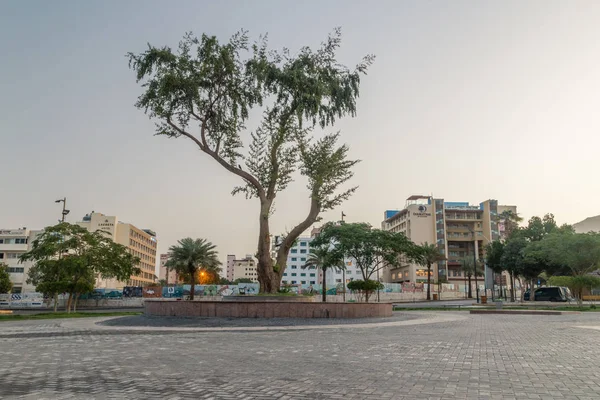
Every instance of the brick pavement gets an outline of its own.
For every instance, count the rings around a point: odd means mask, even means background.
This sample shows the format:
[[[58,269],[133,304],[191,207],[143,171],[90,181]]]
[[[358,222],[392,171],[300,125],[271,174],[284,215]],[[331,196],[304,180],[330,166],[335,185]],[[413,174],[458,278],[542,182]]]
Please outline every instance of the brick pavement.
[[[560,316],[471,315],[446,312],[437,320],[428,312],[427,324],[417,324],[412,320],[393,325],[372,324],[359,327],[355,325],[283,329],[270,331],[210,331],[174,330],[166,333],[158,328],[141,328],[135,331],[92,327],[89,320],[70,321],[66,324],[52,320],[20,322],[23,326],[5,322],[0,323],[0,398],[47,399],[211,399],[495,399],[600,399],[600,332],[578,326],[600,326],[600,313]],[[36,337],[19,336],[26,329]]]

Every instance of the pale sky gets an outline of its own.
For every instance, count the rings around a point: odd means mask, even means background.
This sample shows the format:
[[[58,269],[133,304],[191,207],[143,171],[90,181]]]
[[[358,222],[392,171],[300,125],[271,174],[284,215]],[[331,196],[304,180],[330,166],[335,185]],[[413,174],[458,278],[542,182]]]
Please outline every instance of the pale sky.
[[[282,0],[214,1],[34,1],[0,0],[0,124],[2,180],[0,203],[0,228],[28,227],[35,230],[57,222],[61,206],[53,201],[66,195],[71,223],[93,210],[157,231],[160,253],[185,236],[205,238],[216,244],[224,262],[227,254],[255,254],[257,241],[258,201],[229,195],[237,180],[184,139],[171,140],[153,136],[153,123],[133,105],[141,91],[124,55],[145,50],[147,44],[175,46],[185,31],[212,34],[224,40],[241,28],[248,29],[253,39],[268,31],[271,47],[297,49],[303,45],[316,46],[338,25],[344,30],[340,60],[351,66],[369,52],[378,57],[362,83],[357,117],[342,120],[331,130],[340,130],[354,157],[362,159],[352,183],[360,186],[358,192],[341,207],[323,217],[336,220],[343,209],[349,221],[365,221],[379,227],[385,209],[401,208],[410,194],[432,194],[450,201],[480,202],[492,198],[503,204],[516,204],[523,218],[553,212],[559,222],[573,223],[600,213],[600,187],[595,180],[600,139],[600,1],[395,1],[286,1]],[[304,218],[309,206],[305,181],[300,179],[278,198],[271,231],[280,234]]]

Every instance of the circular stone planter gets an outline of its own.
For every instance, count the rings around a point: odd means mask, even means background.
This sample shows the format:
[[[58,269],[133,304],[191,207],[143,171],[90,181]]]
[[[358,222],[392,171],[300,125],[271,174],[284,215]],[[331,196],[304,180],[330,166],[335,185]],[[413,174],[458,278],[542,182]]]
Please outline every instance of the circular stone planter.
[[[201,317],[250,318],[364,318],[375,317],[379,318],[392,316],[392,303],[330,303],[275,301],[248,301],[172,301],[161,299],[147,299],[144,303],[144,314],[148,316]]]
[[[314,302],[315,296],[253,296],[255,295],[249,296],[237,295],[239,296],[223,296],[221,301],[228,302],[280,302],[284,303],[289,302],[293,303],[304,302]]]

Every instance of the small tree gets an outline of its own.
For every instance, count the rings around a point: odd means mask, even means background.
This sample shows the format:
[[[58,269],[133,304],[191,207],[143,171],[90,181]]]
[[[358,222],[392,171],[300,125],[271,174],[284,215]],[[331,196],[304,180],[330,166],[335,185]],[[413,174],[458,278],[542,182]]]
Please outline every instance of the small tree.
[[[178,245],[174,245],[169,248],[171,256],[166,264],[167,268],[176,270],[184,279],[189,281],[191,285],[190,300],[194,300],[195,287],[201,268],[212,271],[219,272],[220,261],[215,250],[216,246],[204,239],[193,239],[188,237],[178,241]]]
[[[44,232],[33,241],[31,250],[19,256],[20,262],[33,261],[35,265],[29,270],[28,283],[34,284],[37,290],[47,295],[54,295],[56,311],[58,293],[68,293],[67,312],[71,311],[73,300],[78,298],[80,294],[92,292],[96,278],[114,278],[120,281],[124,281],[141,272],[135,265],[139,263],[139,258],[135,257],[129,253],[126,247],[114,242],[102,231],[90,232],[86,229],[77,225],[64,222],[45,228]]]
[[[324,245],[320,247],[311,246],[311,252],[308,257],[306,263],[302,266],[303,270],[305,268],[315,267],[323,272],[322,301],[326,302],[327,289],[326,284],[326,274],[328,270],[333,269],[340,270],[345,269],[344,261],[342,256],[328,245]]]
[[[467,276],[468,280],[468,298],[472,298],[472,293],[471,280],[477,273],[477,276],[483,276],[483,267],[480,262],[475,261],[472,256],[463,257],[461,261],[463,273]]]
[[[8,271],[8,265],[4,263],[0,263],[0,293],[10,293],[12,289],[13,285],[10,279],[10,277]]]
[[[333,246],[333,251],[337,253],[337,258],[348,258],[353,260],[361,272],[364,281],[368,281],[381,270],[388,266],[400,266],[403,262],[417,260],[420,254],[418,247],[403,234],[374,229],[367,223],[350,223],[334,224],[330,223],[325,225],[317,237],[310,244],[316,246]]]
[[[431,266],[439,261],[446,260],[445,256],[441,253],[439,248],[434,244],[429,244],[426,242],[418,247],[417,260],[416,260],[419,264],[427,267],[427,300],[431,300]]]
[[[384,285],[381,282],[373,280],[355,280],[348,283],[348,289],[358,292],[365,296],[365,302],[368,303],[370,295],[375,292],[383,289]]]

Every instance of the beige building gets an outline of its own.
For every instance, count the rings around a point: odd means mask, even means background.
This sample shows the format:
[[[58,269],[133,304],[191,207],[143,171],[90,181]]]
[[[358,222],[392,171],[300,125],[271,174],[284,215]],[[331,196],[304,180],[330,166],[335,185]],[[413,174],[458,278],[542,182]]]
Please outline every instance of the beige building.
[[[165,280],[167,284],[175,284],[179,282],[178,276],[176,271],[172,270],[167,270],[166,264],[169,259],[169,254],[160,254],[159,275],[159,280]]]
[[[149,229],[141,229],[131,224],[118,221],[117,216],[109,216],[99,213],[93,212],[85,216],[81,222],[76,223],[90,231],[102,230],[114,241],[127,247],[130,253],[140,258],[140,262],[138,266],[141,270],[140,275],[132,275],[129,281],[125,282],[120,282],[114,279],[98,279],[96,283],[96,288],[116,288],[120,289],[124,286],[144,286],[155,282],[156,264],[156,252],[157,244],[156,233]]]
[[[389,210],[385,212],[382,229],[395,232],[402,232],[410,239],[417,244],[429,243],[437,245],[441,253],[446,256],[446,260],[441,261],[432,270],[432,277],[435,282],[440,278],[446,278],[449,283],[463,283],[465,278],[462,268],[461,260],[466,257],[474,257],[478,260],[484,260],[484,248],[487,243],[500,238],[498,227],[498,218],[499,210],[510,209],[516,212],[516,206],[499,206],[496,200],[487,200],[477,205],[471,205],[467,202],[448,202],[428,196],[415,195],[408,198],[404,210]],[[391,282],[427,282],[427,269],[422,266],[406,262],[401,267],[385,269],[384,281]],[[485,278],[487,287],[492,288],[492,273],[486,269]]]
[[[234,281],[238,279],[245,278],[250,279],[254,282],[258,282],[257,267],[257,263],[254,258],[250,255],[246,255],[245,259],[236,259],[236,255],[227,255],[227,265],[226,272],[228,281]]]
[[[28,230],[26,227],[14,229],[0,229],[0,263],[5,263],[8,267],[9,277],[13,285],[12,293],[35,292],[35,287],[27,283],[28,273],[33,263],[31,262],[19,263],[19,256],[31,249],[31,244],[35,238],[41,231]]]

